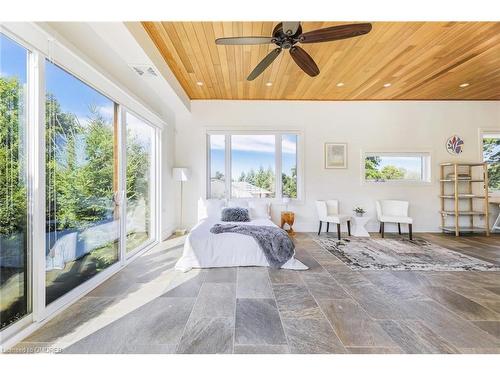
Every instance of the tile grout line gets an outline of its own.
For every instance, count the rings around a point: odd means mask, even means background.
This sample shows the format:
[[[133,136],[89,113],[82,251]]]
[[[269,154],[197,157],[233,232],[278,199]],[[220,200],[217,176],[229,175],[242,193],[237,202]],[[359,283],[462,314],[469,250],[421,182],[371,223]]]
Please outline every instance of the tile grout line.
[[[201,289],[205,283],[205,279],[204,277],[201,285],[199,289],[189,315],[183,328],[182,333],[176,345],[174,353],[179,354],[177,352],[184,336],[186,331],[187,326],[190,321],[193,311],[195,306],[198,301],[199,296],[201,292]],[[199,273],[203,272],[203,269],[199,269],[202,271]]]
[[[481,330],[481,329],[469,321],[461,317],[453,311],[449,309],[438,301],[426,295],[429,301],[432,301],[441,307],[448,311],[452,313],[452,315],[462,321],[467,323],[471,326]],[[362,310],[366,312],[368,316],[370,316],[376,324],[382,328],[379,323],[379,321],[387,320],[391,320],[399,324],[399,320],[389,319],[376,319],[371,316],[359,303],[347,290],[343,288],[347,293],[356,303]],[[401,320],[418,320],[427,327],[424,321],[418,318],[410,318]],[[377,288],[377,286],[367,279],[367,282]],[[329,274],[337,281],[334,275],[327,271],[328,275]],[[446,342],[449,342],[443,338],[439,335],[436,335]],[[395,341],[395,343],[400,349],[404,351],[403,347],[402,349]],[[394,298],[391,295],[384,292],[385,295],[386,293],[389,297]],[[486,332],[487,335],[493,337],[492,335]],[[314,255],[310,254],[313,258],[314,258]],[[338,284],[342,287],[341,283]],[[352,270],[354,272],[360,272]],[[445,288],[445,286],[441,286]],[[456,348],[459,349],[461,348]]]
[[[269,271],[269,267],[267,267],[266,271],[269,284],[274,300],[280,321],[285,338],[286,342],[287,342],[288,354],[292,354],[288,336],[284,327],[283,321],[279,307],[274,290],[272,282],[270,276]]]
[[[235,346],[236,326],[236,314],[237,304],[238,296],[237,298],[238,282],[240,270],[240,267],[236,267],[235,286],[234,304],[233,325],[233,332],[232,349],[231,353],[234,354]]]
[[[333,332],[343,347],[346,353],[349,354],[349,353],[343,341],[339,337],[337,332],[321,307],[317,300],[311,292],[308,286],[306,281],[304,280],[302,275],[299,274],[299,276],[303,282],[308,292],[315,302],[324,318],[332,329]],[[325,271],[328,275],[333,278],[327,270],[318,262],[318,263]],[[312,254],[308,254],[310,255],[317,261]],[[343,289],[341,285],[339,284],[342,289]]]
[[[330,275],[339,285],[346,293],[355,303],[368,317],[372,319],[373,323],[378,324],[376,325],[382,329],[383,329],[379,323],[377,319],[373,318],[353,296],[348,290],[343,287],[341,282],[336,279],[334,275],[327,270],[318,262],[320,266],[324,268],[328,275]],[[377,287],[377,286],[367,279],[367,282],[371,285],[375,287]],[[404,350],[395,342],[391,339],[397,346],[396,347],[400,349],[404,352]],[[324,313],[321,307],[313,296],[321,311],[324,315]],[[342,344],[346,347],[338,335],[337,336]],[[359,273],[359,271],[353,270],[351,271]],[[305,285],[309,289],[307,285],[304,280]],[[334,332],[337,334],[336,330],[334,328]],[[313,254],[310,255],[315,259]],[[345,264],[341,259],[342,264],[344,264],[345,266]],[[326,320],[330,323],[329,319]],[[332,253],[331,255],[335,257]],[[383,319],[386,320],[388,319]],[[333,330],[333,325],[332,328]]]

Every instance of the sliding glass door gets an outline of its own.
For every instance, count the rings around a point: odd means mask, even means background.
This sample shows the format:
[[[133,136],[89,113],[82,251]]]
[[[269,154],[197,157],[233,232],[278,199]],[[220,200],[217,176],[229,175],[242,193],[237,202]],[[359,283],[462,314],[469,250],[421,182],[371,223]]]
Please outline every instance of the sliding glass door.
[[[118,103],[125,102],[159,126],[161,120],[138,103],[114,83],[86,66],[79,58],[51,40],[48,47],[40,40],[47,40],[45,33],[27,24],[19,27],[13,24],[9,27],[0,26],[0,345],[8,342],[31,323],[40,322],[79,298],[117,271],[142,250],[153,244],[158,239],[158,150],[160,146],[160,130],[138,115],[132,114]],[[85,82],[91,82],[108,94],[104,94]]]
[[[126,111],[126,192],[127,204],[126,227],[126,252],[130,253],[137,249],[142,248],[153,240],[153,204],[155,196],[155,188],[154,190],[156,176],[155,169],[155,129],[150,125],[141,119]]]
[[[27,158],[26,150],[27,141],[26,136],[27,126],[26,122],[27,92],[27,72],[29,52],[21,46],[0,33],[0,186],[0,330],[5,328],[16,322],[29,313],[31,308],[28,245]]]
[[[46,301],[47,305],[59,298],[119,260],[119,213],[114,198],[118,196],[118,167],[117,128],[115,103],[52,62],[46,61],[46,236]]]

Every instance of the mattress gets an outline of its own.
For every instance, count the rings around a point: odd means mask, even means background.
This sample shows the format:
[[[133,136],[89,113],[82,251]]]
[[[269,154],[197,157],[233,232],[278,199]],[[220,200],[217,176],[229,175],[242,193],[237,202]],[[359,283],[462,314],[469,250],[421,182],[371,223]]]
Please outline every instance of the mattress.
[[[201,221],[191,230],[186,239],[184,246],[183,254],[176,264],[175,269],[186,272],[194,268],[232,267],[239,266],[270,266],[263,252],[253,237],[236,233],[226,233],[216,234],[210,233],[210,229],[217,223],[228,224],[219,220],[211,218],[206,218]],[[285,269],[304,270],[309,268],[292,256],[281,268]],[[271,220],[264,218],[260,218],[247,222],[239,222],[236,224],[247,225],[272,226],[277,227]]]

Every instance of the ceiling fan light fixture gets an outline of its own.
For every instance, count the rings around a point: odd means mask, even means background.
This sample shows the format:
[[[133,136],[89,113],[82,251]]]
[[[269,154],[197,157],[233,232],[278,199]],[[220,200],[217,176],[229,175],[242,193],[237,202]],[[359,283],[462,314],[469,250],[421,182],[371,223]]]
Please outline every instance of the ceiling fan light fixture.
[[[469,86],[471,84],[467,83],[463,83],[459,85],[460,88],[464,88]]]
[[[389,83],[386,83],[382,86],[385,88],[387,88],[391,86],[393,84]]]
[[[338,87],[343,87],[345,84],[342,82],[340,82],[335,85]]]
[[[289,50],[291,56],[298,67],[311,77],[315,77],[320,74],[320,70],[311,56],[304,50],[295,44],[300,43],[317,43],[328,42],[356,37],[369,33],[373,26],[369,23],[346,24],[314,30],[307,32],[302,32],[302,27],[300,21],[285,21],[277,24],[274,28],[271,37],[261,36],[225,37],[216,39],[214,44],[221,45],[249,45],[274,44],[278,46],[264,57],[247,77],[247,81],[252,81],[260,75],[278,56],[282,50]]]

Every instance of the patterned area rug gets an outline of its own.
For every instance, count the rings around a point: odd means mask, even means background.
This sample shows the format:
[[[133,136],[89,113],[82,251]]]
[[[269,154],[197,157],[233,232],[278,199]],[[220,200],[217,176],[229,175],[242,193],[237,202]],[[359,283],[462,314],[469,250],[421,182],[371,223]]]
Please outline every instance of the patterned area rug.
[[[340,259],[351,268],[357,270],[363,269],[374,270],[388,269],[393,270],[416,270],[439,271],[500,271],[500,266],[438,246],[422,239],[411,240],[403,238],[392,239],[370,238],[358,238],[338,240],[332,237],[313,237],[314,241],[322,247]]]

